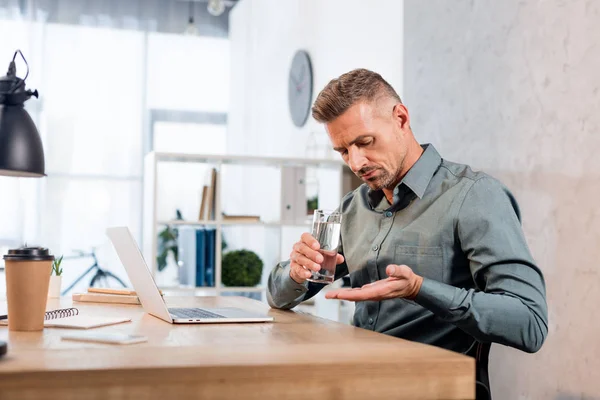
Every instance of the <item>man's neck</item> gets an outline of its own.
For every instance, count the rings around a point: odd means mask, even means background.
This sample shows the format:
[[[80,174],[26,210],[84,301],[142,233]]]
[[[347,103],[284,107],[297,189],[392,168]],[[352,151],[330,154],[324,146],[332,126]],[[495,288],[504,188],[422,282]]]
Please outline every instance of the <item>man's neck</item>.
[[[395,188],[401,181],[408,172],[421,156],[424,151],[418,142],[414,141],[413,144],[407,153],[402,165],[401,170],[398,177],[393,184],[386,188],[383,188],[382,190],[386,198],[390,204],[393,204],[393,192]]]

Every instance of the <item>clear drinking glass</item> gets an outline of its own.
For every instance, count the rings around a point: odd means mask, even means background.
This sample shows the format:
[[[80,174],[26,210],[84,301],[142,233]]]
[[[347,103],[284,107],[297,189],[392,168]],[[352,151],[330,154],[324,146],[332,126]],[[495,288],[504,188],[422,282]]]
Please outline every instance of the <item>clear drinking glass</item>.
[[[321,265],[321,270],[317,272],[312,271],[312,276],[307,280],[314,282],[330,284],[334,281],[336,262],[340,240],[342,214],[339,212],[316,209],[313,215],[312,235],[319,242],[320,246],[319,252],[322,254],[323,258]]]

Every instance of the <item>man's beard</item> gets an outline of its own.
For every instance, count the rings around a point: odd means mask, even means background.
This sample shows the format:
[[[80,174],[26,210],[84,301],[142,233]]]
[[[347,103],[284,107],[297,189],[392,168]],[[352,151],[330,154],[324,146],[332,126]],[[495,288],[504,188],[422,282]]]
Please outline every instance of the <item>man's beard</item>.
[[[378,175],[372,178],[364,180],[367,185],[373,190],[380,190],[386,188],[390,188],[395,182],[397,174],[392,174],[382,168],[365,168],[358,171],[357,176],[362,179],[362,175],[364,175],[370,172],[375,170],[380,171]]]

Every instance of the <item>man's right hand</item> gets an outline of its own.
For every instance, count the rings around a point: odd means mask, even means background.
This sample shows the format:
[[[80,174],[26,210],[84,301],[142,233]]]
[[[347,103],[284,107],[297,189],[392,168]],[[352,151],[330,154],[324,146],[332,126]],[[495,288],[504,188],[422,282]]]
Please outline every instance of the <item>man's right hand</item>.
[[[311,277],[313,271],[317,272],[321,270],[321,266],[320,263],[323,262],[323,257],[318,251],[320,247],[319,243],[310,233],[304,233],[301,237],[300,241],[294,244],[292,252],[290,254],[290,277],[296,282],[300,284],[304,283],[307,279]],[[340,254],[337,255],[336,265],[341,263],[344,261],[344,257]]]

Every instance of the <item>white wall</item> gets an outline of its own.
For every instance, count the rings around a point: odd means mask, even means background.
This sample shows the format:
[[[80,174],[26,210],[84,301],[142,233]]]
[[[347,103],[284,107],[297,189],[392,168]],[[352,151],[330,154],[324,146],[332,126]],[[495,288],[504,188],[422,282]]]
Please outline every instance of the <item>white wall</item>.
[[[311,132],[320,132],[317,141],[323,145],[328,145],[323,128],[310,118],[304,128],[297,128],[292,123],[287,102],[288,72],[293,56],[298,49],[305,49],[311,57],[314,75],[313,100],[328,81],[354,68],[363,67],[377,71],[401,93],[402,89],[403,35],[403,0],[366,1],[362,0],[241,0],[230,13],[231,69],[231,89],[228,134],[228,150],[232,153],[286,156],[305,156],[308,139]]]
[[[355,68],[367,68],[378,72],[401,93],[402,89],[403,35],[403,2],[399,0],[382,0],[374,1],[353,0],[241,0],[230,13],[231,88],[228,121],[228,153],[266,156],[340,158],[333,150],[323,128],[310,117],[305,126],[299,129],[293,125],[288,106],[288,73],[294,53],[300,49],[307,51],[311,58],[314,78],[313,101],[324,86],[332,79]],[[235,213],[258,213],[269,216],[279,207],[280,187],[277,174],[254,171],[243,171],[239,173],[224,175],[224,190],[231,192],[223,198],[224,207]],[[259,232],[254,231],[237,235],[225,233],[230,247],[251,247],[265,255],[265,276],[274,265],[272,253],[268,255],[264,240],[275,239],[271,232]],[[284,231],[282,242],[271,244],[281,256],[280,260],[288,257],[292,245],[306,228],[289,228]],[[331,315],[327,310],[324,315]],[[321,181],[320,186],[327,185]]]

